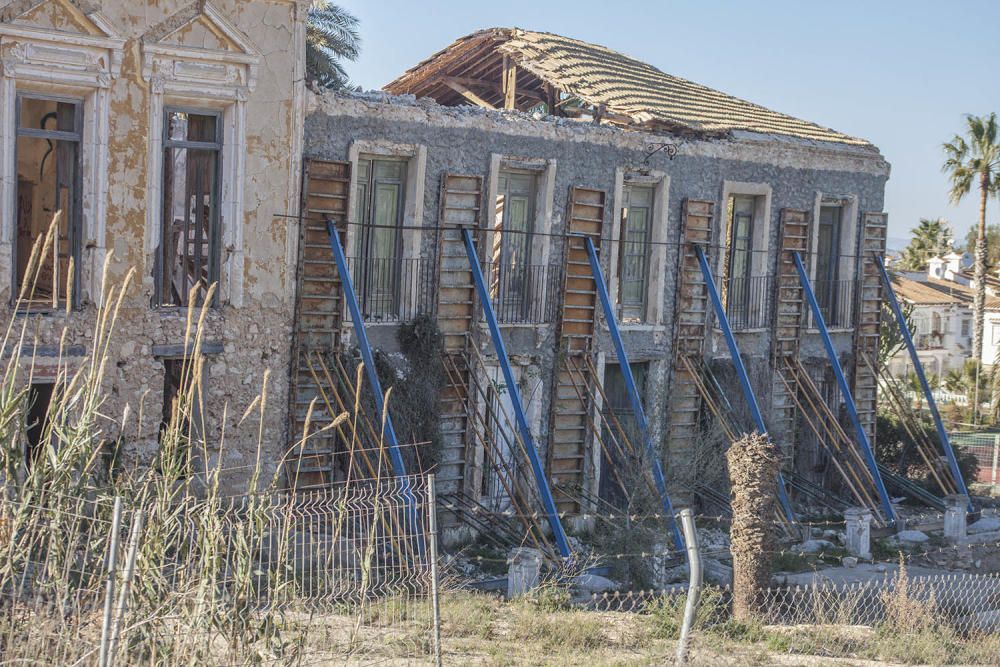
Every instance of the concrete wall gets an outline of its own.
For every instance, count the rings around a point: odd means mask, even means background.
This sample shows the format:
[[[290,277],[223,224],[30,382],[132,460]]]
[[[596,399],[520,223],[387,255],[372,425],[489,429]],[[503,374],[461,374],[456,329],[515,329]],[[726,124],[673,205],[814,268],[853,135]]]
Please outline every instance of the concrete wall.
[[[88,346],[102,289],[101,266],[110,255],[109,282],[118,284],[131,268],[137,272],[119,316],[108,365],[104,433],[108,439],[124,437],[127,459],[149,461],[156,451],[164,382],[162,359],[155,355],[183,343],[187,309],[151,307],[154,291],[153,267],[159,240],[160,127],[164,104],[217,109],[224,117],[220,303],[206,317],[205,342],[221,350],[209,356],[205,386],[207,439],[216,450],[225,432],[225,446],[221,461],[233,490],[249,473],[257,448],[257,416],[240,426],[240,416],[261,391],[266,373],[270,372],[263,432],[264,465],[274,468],[284,448],[296,233],[298,206],[305,3],[294,0],[211,0],[203,5],[186,0],[0,1],[0,119],[0,164],[9,164],[14,152],[10,112],[17,92],[69,95],[83,100],[85,119],[82,301],[78,310],[28,316],[28,329],[42,345],[56,346],[64,327],[70,344]],[[11,292],[9,231],[5,231],[0,256],[0,311],[10,317]],[[12,187],[8,181],[0,191],[4,230],[12,226]]]
[[[683,140],[598,126],[562,119],[535,119],[524,114],[438,106],[431,101],[369,93],[365,95],[331,95],[311,100],[305,126],[305,154],[322,159],[347,160],[358,152],[351,148],[361,142],[403,147],[425,156],[422,218],[416,222],[432,229],[438,222],[440,180],[445,172],[484,176],[487,181],[499,156],[522,160],[544,160],[554,171],[549,232],[558,235],[565,230],[569,187],[580,186],[605,190],[611,197],[620,190],[622,170],[641,170],[667,177],[665,227],[656,233],[667,242],[653,250],[663,254],[657,293],[651,296],[661,302],[661,316],[651,323],[624,327],[625,344],[633,362],[651,362],[646,401],[647,411],[657,440],[663,439],[671,364],[678,240],[684,198],[714,200],[718,211],[724,211],[723,191],[726,181],[770,186],[769,267],[775,266],[781,208],[814,209],[821,195],[853,199],[858,211],[881,211],[888,166],[878,152],[801,143],[750,135],[720,140]],[[516,362],[533,367],[546,388],[532,392],[531,401],[541,402],[536,414],[547,415],[555,347],[554,326],[506,327],[509,349]],[[766,358],[771,347],[767,332],[740,335],[747,354]],[[557,236],[544,239],[551,264],[562,262],[562,239]],[[673,160],[661,151],[646,159],[652,145],[665,140],[681,144]],[[803,345],[805,356],[819,357],[823,354],[817,336],[809,335]],[[604,328],[598,342],[599,351],[613,362],[614,355]],[[620,205],[610,200],[605,219],[605,239],[612,235],[612,213]],[[534,425],[540,445],[546,442],[548,420],[539,418]],[[851,332],[837,334],[837,347],[847,353],[851,346]],[[727,356],[719,337],[712,336],[710,356]],[[433,253],[434,230],[423,231],[424,253]],[[601,258],[608,273],[611,252]],[[856,241],[844,253],[857,254]]]

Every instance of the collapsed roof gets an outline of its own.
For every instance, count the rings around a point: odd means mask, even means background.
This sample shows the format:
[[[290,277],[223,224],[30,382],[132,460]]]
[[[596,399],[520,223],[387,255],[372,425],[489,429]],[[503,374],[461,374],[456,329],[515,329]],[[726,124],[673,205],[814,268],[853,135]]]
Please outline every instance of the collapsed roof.
[[[383,88],[389,93],[429,97],[444,105],[473,104],[487,108],[542,109],[547,113],[575,117],[632,128],[686,134],[723,136],[741,131],[875,149],[869,142],[768,109],[687,80],[664,73],[657,68],[604,47],[548,33],[509,28],[488,28],[464,37],[411,68]]]

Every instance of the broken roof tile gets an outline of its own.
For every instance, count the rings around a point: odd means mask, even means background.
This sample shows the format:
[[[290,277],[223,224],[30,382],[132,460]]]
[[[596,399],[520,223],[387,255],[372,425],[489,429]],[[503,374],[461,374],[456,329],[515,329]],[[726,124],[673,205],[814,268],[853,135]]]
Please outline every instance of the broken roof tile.
[[[477,71],[490,70],[489,60],[508,56],[519,67],[538,79],[533,89],[537,94],[546,84],[616,116],[628,118],[632,124],[655,127],[681,132],[723,135],[739,131],[834,143],[874,149],[870,142],[760,106],[688,80],[665,73],[655,67],[605,47],[549,33],[494,27],[462,38],[418,64],[384,87],[393,94],[412,93],[425,96],[436,90],[452,95],[437,85],[446,77],[459,75],[473,68]]]

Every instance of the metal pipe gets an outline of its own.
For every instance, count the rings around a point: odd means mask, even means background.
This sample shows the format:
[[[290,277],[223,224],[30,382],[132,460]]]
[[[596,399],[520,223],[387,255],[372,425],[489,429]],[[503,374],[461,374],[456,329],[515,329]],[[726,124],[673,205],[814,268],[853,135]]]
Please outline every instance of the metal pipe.
[[[133,516],[133,523],[131,528],[121,589],[119,592],[114,621],[112,626],[105,664],[110,667],[114,664],[118,645],[120,639],[123,620],[126,611],[131,582],[134,575],[136,561],[140,539],[144,524],[145,514],[144,510],[137,510]]]
[[[892,309],[912,362],[920,385],[926,399],[953,477],[961,495],[969,496],[964,480],[948,436],[939,413],[933,394],[929,386],[910,331],[903,314],[881,256],[875,253],[875,258],[891,309]],[[976,388],[978,393],[978,368],[981,364],[981,360],[977,360],[977,369]],[[974,512],[974,508],[970,500],[967,509],[969,513]],[[974,408],[974,415],[978,409],[977,404]],[[978,394],[976,400],[978,404]]]
[[[751,384],[737,344],[719,295],[706,257],[701,246],[695,244],[695,250],[707,289],[721,327],[735,368],[739,379],[742,391],[750,409],[752,417],[759,434],[768,438],[775,447],[769,435],[757,400]],[[777,482],[778,497],[786,518],[794,525],[796,521],[795,515],[788,498],[783,476],[779,470]]]
[[[861,423],[854,400],[828,331],[825,320],[804,267],[800,254],[796,250],[793,257],[805,295],[812,311],[813,316],[844,399],[859,442],[876,486],[887,518],[891,524],[897,524],[897,519],[876,462],[870,441]]]
[[[687,547],[687,559],[689,567],[689,586],[682,625],[676,653],[676,664],[686,664],[691,630],[693,626],[699,602],[702,585],[702,567],[696,527],[693,514],[690,509],[686,508],[680,511],[680,522],[683,528]]]
[[[332,221],[327,221],[330,243],[343,287],[344,294],[352,320],[353,326],[374,400],[377,414],[386,414],[385,425],[385,436],[389,441],[390,455],[396,476],[403,477],[407,474],[404,460],[401,453],[391,417],[384,409],[384,395],[376,368],[350,272],[337,229]]]
[[[442,667],[441,623],[438,584],[438,576],[437,519],[436,515],[437,503],[435,479],[435,474],[429,474],[427,478],[428,494],[427,514],[428,518],[428,531],[430,566],[433,630],[433,653],[436,666]]]
[[[651,438],[642,400],[637,389],[617,323],[617,319],[610,298],[597,253],[591,237],[583,236],[598,296],[602,305],[606,321],[614,346],[621,371],[633,409],[640,435],[644,441],[647,454],[650,460],[651,471],[669,527],[672,533],[675,549],[681,549],[684,544],[683,538],[674,518],[674,512],[667,489],[663,470],[659,454]]]
[[[498,361],[506,382],[519,431],[532,468],[539,494],[557,545],[563,558],[570,558],[572,553],[560,518],[524,412],[519,389],[515,381],[505,346],[487,289],[471,234],[469,228],[463,228],[462,235],[474,282],[487,322]]]
[[[107,578],[102,631],[98,663],[99,667],[108,667],[108,644],[110,637],[116,572],[122,509],[122,500],[121,496],[116,496],[114,502],[108,555],[106,569]]]

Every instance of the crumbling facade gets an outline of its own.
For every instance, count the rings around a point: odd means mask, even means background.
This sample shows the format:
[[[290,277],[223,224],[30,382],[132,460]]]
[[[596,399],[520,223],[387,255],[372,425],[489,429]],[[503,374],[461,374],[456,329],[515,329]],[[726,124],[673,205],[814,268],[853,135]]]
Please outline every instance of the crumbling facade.
[[[72,373],[89,355],[104,273],[109,284],[119,284],[131,268],[137,272],[120,312],[109,356],[101,435],[110,443],[122,439],[124,459],[149,464],[157,452],[159,432],[182,366],[192,353],[184,338],[189,315],[196,314],[210,283],[218,286],[206,318],[202,349],[207,361],[202,386],[205,442],[210,443],[209,462],[226,470],[235,490],[254,466],[260,423],[240,426],[240,418],[267,382],[267,407],[262,427],[264,464],[272,470],[283,456],[294,272],[304,85],[304,20],[308,3],[291,0],[164,0],[153,3],[118,0],[5,0],[0,6],[0,298],[5,315],[27,323],[29,345],[4,351],[34,362],[31,393],[40,416],[59,362],[62,329],[67,329],[62,355]],[[32,247],[59,213],[56,248],[43,261],[37,284],[18,301]]]
[[[829,465],[819,442],[811,443],[795,397],[801,378],[785,366],[791,359],[813,378],[827,405],[825,419],[839,416],[840,398],[830,387],[829,365],[792,262],[792,251],[800,251],[869,435],[874,436],[875,386],[866,362],[877,348],[880,287],[871,259],[885,248],[883,193],[890,168],[870,143],[764,109],[669,75],[609,50],[545,33],[496,29],[464,37],[387,85],[387,94],[331,94],[313,99],[305,123],[304,225],[334,221],[357,271],[353,277],[370,339],[396,359],[401,377],[408,371],[395,335],[402,323],[422,313],[432,318],[443,333],[442,353],[451,372],[441,389],[441,432],[436,470],[443,492],[497,509],[508,508],[504,490],[520,472],[502,464],[504,434],[491,415],[510,411],[460,238],[462,227],[474,230],[478,256],[558,508],[571,515],[616,503],[615,456],[602,435],[611,419],[628,420],[629,405],[579,237],[589,236],[597,247],[653,436],[666,462],[672,493],[689,498],[704,491],[697,462],[709,410],[705,396],[723,394],[735,414],[744,411],[735,377],[725,378],[728,355],[693,252],[698,244],[707,255],[786,469],[822,481]],[[325,312],[319,337],[299,331],[303,345],[348,348],[355,343],[342,302]],[[307,377],[298,384],[304,400],[312,394]],[[343,290],[332,270],[326,288]]]
[[[822,419],[837,421],[840,401],[791,259],[801,253],[869,435],[874,436],[875,385],[868,363],[877,345],[879,286],[870,258],[884,249],[883,192],[889,166],[871,143],[731,97],[600,47],[545,33],[498,29],[471,34],[403,74],[382,93],[311,95],[303,85],[306,0],[205,0],[144,5],[110,0],[14,0],[0,6],[0,276],[6,313],[27,324],[33,344],[4,352],[34,360],[33,401],[42,417],[60,357],[84,364],[106,278],[113,284],[135,269],[108,361],[105,440],[125,443],[124,458],[145,465],[155,460],[161,426],[190,355],[184,332],[210,284],[217,287],[206,313],[202,350],[207,359],[199,417],[209,459],[236,490],[259,459],[291,488],[317,488],[344,479],[352,441],[326,425],[353,400],[333,395],[353,379],[354,333],[344,275],[332,261],[328,223],[340,234],[365,332],[379,351],[379,371],[399,392],[395,403],[412,473],[434,469],[450,507],[528,515],[523,489],[530,484],[512,398],[487,330],[462,232],[467,228],[524,405],[527,424],[560,513],[573,515],[620,506],[635,482],[624,475],[640,438],[583,239],[594,244],[648,420],[651,441],[666,465],[672,495],[711,498],[706,469],[722,464],[718,452],[701,452],[713,417],[725,411],[740,429],[742,406],[695,254],[705,251],[786,469],[822,481],[827,471],[817,420],[801,420],[803,382],[824,407]],[[27,256],[55,218],[58,239],[25,297]],[[262,421],[241,419],[267,383]],[[378,417],[369,417],[367,451],[378,449]]]

